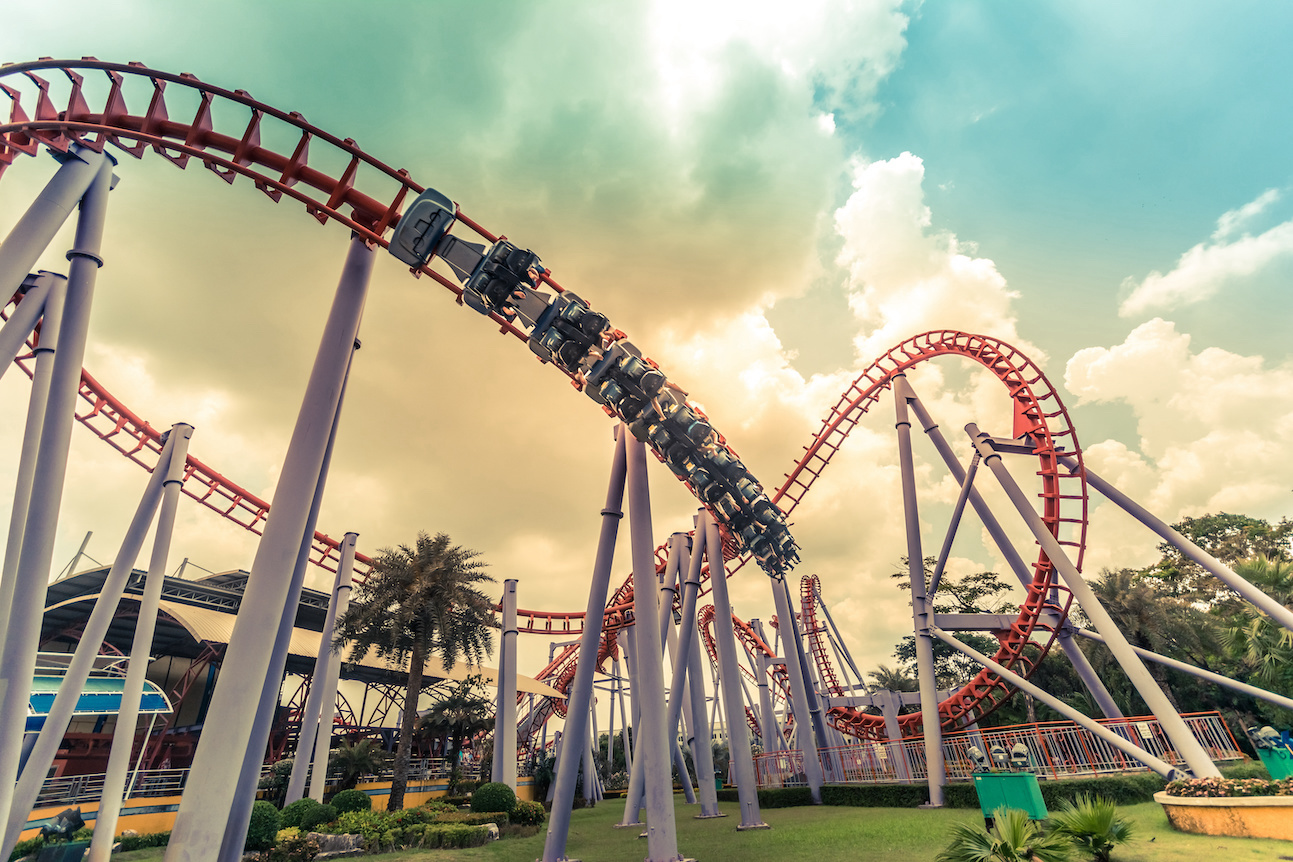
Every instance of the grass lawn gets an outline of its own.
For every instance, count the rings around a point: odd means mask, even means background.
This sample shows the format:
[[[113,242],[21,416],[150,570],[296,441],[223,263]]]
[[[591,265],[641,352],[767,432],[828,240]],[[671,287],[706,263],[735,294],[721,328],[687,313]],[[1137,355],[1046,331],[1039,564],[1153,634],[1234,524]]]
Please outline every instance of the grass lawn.
[[[737,833],[735,826],[740,822],[736,803],[719,803],[728,818],[700,821],[693,818],[698,808],[680,803],[677,807],[679,852],[700,862],[785,862],[804,859],[813,862],[894,862],[898,860],[931,860],[946,845],[951,827],[958,822],[982,822],[978,811],[959,809],[932,810],[824,807],[769,809],[762,816],[772,829]],[[1157,802],[1121,807],[1120,814],[1134,822],[1136,831],[1131,843],[1115,850],[1114,862],[1247,862],[1259,860],[1293,860],[1293,842],[1258,839],[1217,838],[1173,832]],[[623,804],[613,800],[573,812],[567,855],[590,862],[641,862],[647,851],[647,840],[638,838],[639,830],[613,829],[623,814]],[[424,850],[397,852],[374,857],[385,862],[420,860],[447,862],[531,862],[542,858],[544,834],[529,838],[502,840],[480,848],[460,850]],[[156,862],[163,857],[163,847],[116,855],[113,862]]]

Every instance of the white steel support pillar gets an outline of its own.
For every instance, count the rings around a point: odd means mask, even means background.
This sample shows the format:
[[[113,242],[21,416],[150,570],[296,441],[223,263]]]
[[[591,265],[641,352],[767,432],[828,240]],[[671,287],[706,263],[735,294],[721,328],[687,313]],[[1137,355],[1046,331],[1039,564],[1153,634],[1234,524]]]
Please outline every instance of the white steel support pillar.
[[[517,684],[517,579],[505,579],[502,599],[502,625],[497,687],[498,702],[496,712],[494,756],[490,780],[506,784],[515,791],[517,780],[516,734]]]
[[[720,688],[725,711],[730,760],[736,781],[742,818],[737,831],[771,828],[762,819],[758,798],[757,776],[754,769],[748,726],[745,721],[736,643],[732,620],[733,616],[729,595],[719,527],[707,513],[702,513],[698,530],[703,526],[705,533],[705,552],[710,568],[710,581],[715,612],[714,631],[720,674]]]
[[[643,770],[645,807],[647,812],[647,862],[671,862],[682,858],[678,853],[667,730],[661,642],[658,618],[651,508],[644,443],[635,440],[627,440],[629,516],[631,559],[635,582],[634,607],[636,638],[636,673],[637,703],[640,714],[636,756]]]
[[[911,425],[908,413],[908,403],[915,398],[901,373],[892,379],[896,414],[895,427],[897,431],[906,528],[909,575],[912,597],[913,618],[924,743],[928,771],[929,807],[943,806],[943,787],[946,781],[931,634],[929,630],[932,609],[927,601],[911,439]]]
[[[942,433],[918,397],[913,397],[909,404],[955,480],[968,488],[968,498],[982,524],[1021,584],[1027,589],[1033,581],[1033,574],[1010,540],[978,490],[973,487],[972,476],[967,482],[967,471],[963,470]],[[1064,626],[1058,633],[1057,640],[1081,679],[1106,718],[1119,718],[1123,717],[1112,696],[1071,636],[1069,626]]]
[[[73,247],[67,254],[70,261],[67,298],[58,334],[60,349],[55,356],[32,474],[30,503],[22,533],[22,543],[13,577],[12,599],[0,662],[0,814],[7,815],[12,807],[45,599],[64,484],[74,409],[80,382],[97,271],[102,264],[100,254],[108,198],[113,179],[113,160],[76,146],[54,178],[0,247],[0,287],[14,292],[79,198],[80,208]]]
[[[85,625],[75,652],[64,674],[57,694],[15,787],[6,825],[3,852],[6,859],[23,829],[62,741],[96,657],[106,635],[162,497],[163,482],[167,481],[171,456],[181,438],[186,445],[191,426],[176,426],[184,430],[166,441],[157,465],[147,484],[89,618]]]
[[[99,806],[96,813],[95,832],[89,851],[90,862],[106,862],[110,859],[129,769],[136,727],[163,585],[168,565],[169,552],[186,463],[188,446],[193,427],[185,424],[176,424],[169,433],[175,440],[166,468],[161,502],[150,560],[132,644],[131,655],[125,680]],[[160,471],[163,466],[160,462],[154,470]],[[143,748],[148,747],[146,735]]]
[[[973,422],[965,426],[966,432],[982,456],[984,464],[990,469],[1096,629],[1153,714],[1157,717],[1164,731],[1194,776],[1199,778],[1220,777],[1220,772],[1133,650],[1115,623],[1034,508],[1032,503],[1016,483],[991,444],[989,435],[983,434]]]
[[[284,801],[285,806],[306,796],[307,777],[310,773],[316,737],[320,727],[320,714],[324,711],[323,704],[332,702],[336,691],[328,693],[326,681],[331,664],[337,660],[332,650],[332,643],[336,620],[340,614],[339,601],[343,584],[349,584],[353,577],[353,557],[351,569],[343,565],[344,559],[338,564],[321,635],[315,664],[310,681],[310,688],[302,713],[293,764]],[[347,533],[342,545],[342,557],[348,545],[353,550],[352,533]]]
[[[335,620],[345,616],[352,590],[354,566],[358,533],[349,532],[343,537],[338,568],[339,575],[329,606],[329,612],[334,621],[334,627],[326,631],[326,638],[321,643],[321,652],[326,650],[328,654],[327,668],[319,704],[319,712],[313,757],[313,768],[310,773],[308,796],[322,803],[336,708],[336,700],[342,656],[332,651],[332,644]],[[317,677],[313,684],[318,685]]]
[[[627,473],[626,429],[622,424],[617,428],[612,467],[605,504],[601,512],[602,521],[579,648],[575,677],[570,688],[567,703],[567,730],[573,734],[570,746],[557,742],[555,776],[549,788],[551,811],[545,841],[542,862],[564,862],[576,781],[582,746],[575,743],[588,732],[580,724],[587,722],[593,695],[593,680],[602,633],[605,607],[622,509]]]
[[[795,739],[802,754],[806,777],[814,804],[820,804],[823,772],[812,722],[807,690],[808,682],[805,676],[803,664],[796,655],[798,640],[795,635],[796,618],[791,607],[785,580],[770,581],[777,615],[778,630],[782,633],[781,646],[790,683],[793,714],[795,718]]]
[[[375,252],[357,237],[352,241],[283,466],[264,533],[258,546],[224,662],[226,667],[238,667],[239,674],[224,674],[216,688],[191,773],[199,778],[186,787],[165,857],[168,862],[214,862],[229,827],[245,751],[258,746],[252,735],[256,717],[247,706],[259,702],[282,615],[295,613],[296,607],[288,603],[291,580],[283,575],[294,570],[340,400],[363,309]]]

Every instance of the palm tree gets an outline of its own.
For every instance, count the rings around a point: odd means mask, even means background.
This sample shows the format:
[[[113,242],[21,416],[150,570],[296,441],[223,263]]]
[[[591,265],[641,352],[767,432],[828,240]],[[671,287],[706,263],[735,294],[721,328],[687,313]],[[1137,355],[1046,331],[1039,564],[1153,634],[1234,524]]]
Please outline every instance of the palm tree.
[[[1245,604],[1231,616],[1222,638],[1229,652],[1244,663],[1261,685],[1281,693],[1286,692],[1293,683],[1293,634],[1251,606]],[[1236,573],[1287,607],[1293,599],[1293,563],[1258,555],[1235,565]]]
[[[369,579],[360,587],[346,614],[338,621],[334,649],[350,643],[359,661],[372,649],[378,657],[408,666],[407,684],[388,811],[402,810],[419,696],[423,688],[423,671],[429,656],[438,655],[446,672],[461,658],[475,665],[492,652],[493,602],[474,585],[495,580],[482,572],[486,564],[477,560],[477,551],[452,545],[448,536],[442,533],[432,538],[420,531],[414,547],[385,548],[377,553]]]
[[[869,691],[873,692],[881,690],[900,692],[912,692],[918,689],[917,681],[898,669],[891,668],[885,665],[880,665],[878,669],[867,674],[871,679],[871,683],[867,686]]]
[[[992,814],[994,825],[990,831],[969,823],[959,823],[953,827],[951,843],[936,857],[936,862],[1065,862],[1071,858],[1071,846],[1067,837],[1054,832],[1047,833],[1036,823],[1030,820],[1026,812],[1016,809],[998,808]]]
[[[351,789],[356,786],[360,777],[367,774],[377,774],[385,767],[386,757],[378,742],[370,739],[359,741],[351,745],[344,745],[332,752],[329,762],[329,768],[341,770],[341,780],[339,789]]]
[[[448,757],[451,770],[451,783],[456,783],[456,774],[464,740],[480,732],[494,729],[494,703],[479,691],[483,678],[479,676],[470,676],[459,683],[448,688],[433,692],[434,701],[429,709],[423,712],[418,722],[419,736],[426,737],[448,735],[451,741],[451,748]]]

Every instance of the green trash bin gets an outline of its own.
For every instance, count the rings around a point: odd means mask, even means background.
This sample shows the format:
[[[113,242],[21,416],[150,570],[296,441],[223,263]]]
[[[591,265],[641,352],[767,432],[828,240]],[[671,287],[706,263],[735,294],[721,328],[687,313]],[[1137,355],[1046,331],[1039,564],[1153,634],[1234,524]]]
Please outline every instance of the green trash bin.
[[[49,844],[42,849],[37,856],[37,862],[81,862],[86,851],[90,845],[90,841],[75,841],[71,842]]]
[[[1257,752],[1261,761],[1274,781],[1293,776],[1293,753],[1285,746],[1267,749],[1258,747]]]
[[[996,772],[992,773],[973,773],[973,780],[985,821],[990,823],[994,811],[1002,807],[1024,810],[1032,820],[1043,820],[1048,814],[1036,776],[1028,772]]]

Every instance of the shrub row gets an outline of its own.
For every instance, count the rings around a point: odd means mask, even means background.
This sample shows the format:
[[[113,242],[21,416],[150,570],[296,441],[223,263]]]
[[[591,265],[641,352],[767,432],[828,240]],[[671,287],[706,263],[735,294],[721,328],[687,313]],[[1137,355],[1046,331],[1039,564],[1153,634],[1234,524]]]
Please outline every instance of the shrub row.
[[[411,824],[403,828],[397,828],[388,830],[369,842],[368,847],[369,851],[388,851],[399,848],[463,848],[481,846],[489,840],[489,831],[486,827],[461,824],[436,824]]]
[[[470,825],[482,825],[490,823],[496,824],[500,829],[509,825],[510,820],[508,812],[468,812],[452,811],[437,814],[432,822],[439,824],[452,823]]]
[[[1043,799],[1048,809],[1058,809],[1066,802],[1073,802],[1079,794],[1098,795],[1122,805],[1152,801],[1153,794],[1165,788],[1165,781],[1154,773],[1136,773],[1112,776],[1102,776],[1082,779],[1046,780],[1039,782]],[[855,785],[823,785],[822,790],[822,804],[834,806],[913,808],[928,802],[928,787],[923,784],[859,784]],[[760,808],[779,808],[812,805],[808,787],[759,789],[758,796]],[[979,808],[978,796],[972,783],[953,783],[944,787],[944,803],[946,807],[975,809]],[[719,801],[738,802],[738,790],[726,788],[717,792]]]
[[[163,832],[147,833],[131,836],[120,836],[121,852],[126,852],[145,848],[167,846],[171,835],[171,831],[161,831]]]

